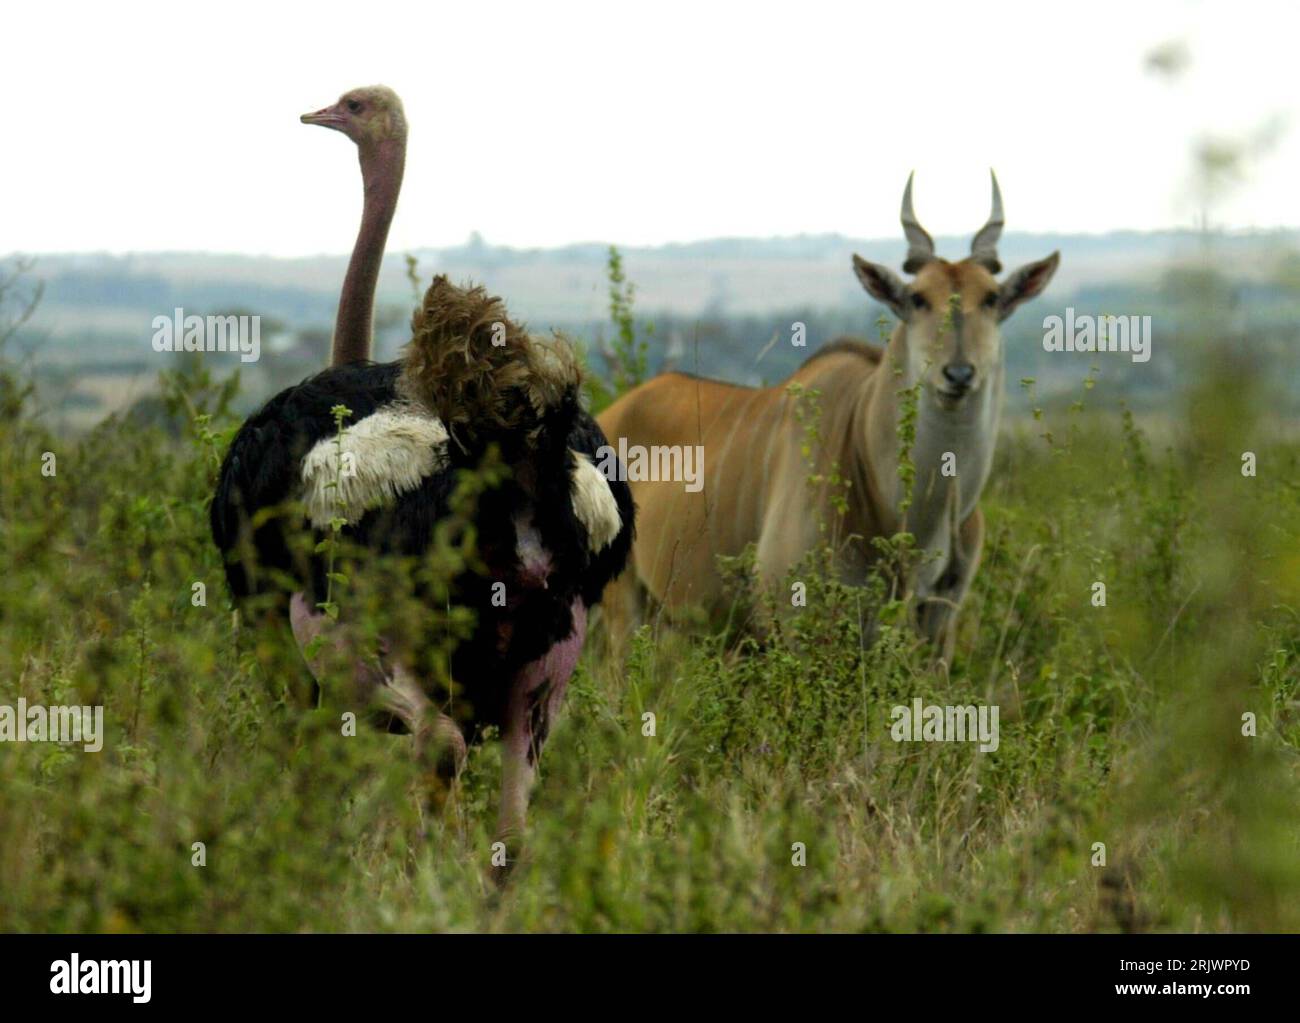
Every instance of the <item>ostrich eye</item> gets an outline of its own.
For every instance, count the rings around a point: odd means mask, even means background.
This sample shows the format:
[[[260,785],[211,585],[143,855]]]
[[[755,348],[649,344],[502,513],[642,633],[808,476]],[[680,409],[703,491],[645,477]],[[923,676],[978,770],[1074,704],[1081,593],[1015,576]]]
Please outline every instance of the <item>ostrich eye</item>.
[[[911,296],[911,304],[914,309],[919,310],[926,310],[930,308],[928,300],[922,295],[914,292]]]
[[[996,307],[998,300],[998,292],[989,292],[985,297],[982,304],[985,309],[991,310]]]
[[[347,106],[350,112],[354,113],[359,113],[362,108],[362,104],[356,100],[348,100]]]

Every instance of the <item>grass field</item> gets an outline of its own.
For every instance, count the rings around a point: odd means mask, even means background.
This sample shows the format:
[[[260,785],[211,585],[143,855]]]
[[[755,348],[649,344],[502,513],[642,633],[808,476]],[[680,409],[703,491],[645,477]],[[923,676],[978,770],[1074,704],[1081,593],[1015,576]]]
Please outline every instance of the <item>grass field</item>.
[[[984,500],[988,529],[983,565],[964,611],[956,663],[944,673],[903,624],[901,607],[810,578],[808,606],[784,641],[761,645],[650,622],[622,665],[591,643],[542,762],[524,858],[504,892],[494,888],[488,867],[498,768],[495,743],[476,747],[457,796],[440,816],[423,814],[407,739],[363,728],[346,738],[335,709],[299,710],[288,694],[299,667],[273,636],[236,628],[206,523],[206,500],[231,426],[220,390],[202,375],[172,378],[165,391],[177,433],[118,417],[75,439],[51,436],[8,378],[0,430],[0,703],[103,704],[107,732],[102,753],[49,743],[0,742],[0,929],[12,931],[337,931],[408,930],[709,931],[1300,930],[1300,451],[1254,411],[1269,405],[1265,385],[1225,358],[1207,362],[1154,444],[1127,417],[1062,406],[1010,427]],[[1002,732],[997,752],[979,753],[971,744],[892,741],[890,709],[921,697],[928,703],[998,705]],[[882,622],[878,643],[860,656],[857,622],[868,613]],[[1256,454],[1256,476],[1241,473],[1245,451]],[[1097,581],[1106,583],[1106,606],[1092,602]]]

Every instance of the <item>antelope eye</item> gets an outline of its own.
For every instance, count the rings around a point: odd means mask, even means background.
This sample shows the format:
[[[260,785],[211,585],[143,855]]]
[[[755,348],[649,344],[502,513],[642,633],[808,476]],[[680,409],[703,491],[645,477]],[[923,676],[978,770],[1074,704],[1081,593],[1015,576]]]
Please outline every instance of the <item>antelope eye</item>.
[[[985,309],[991,310],[995,308],[998,301],[998,292],[989,292],[984,299],[982,304]]]
[[[358,100],[349,100],[347,103],[348,110],[354,114],[360,112],[362,105]]]
[[[921,293],[912,293],[910,298],[912,307],[917,310],[927,310],[931,307],[928,301]]]

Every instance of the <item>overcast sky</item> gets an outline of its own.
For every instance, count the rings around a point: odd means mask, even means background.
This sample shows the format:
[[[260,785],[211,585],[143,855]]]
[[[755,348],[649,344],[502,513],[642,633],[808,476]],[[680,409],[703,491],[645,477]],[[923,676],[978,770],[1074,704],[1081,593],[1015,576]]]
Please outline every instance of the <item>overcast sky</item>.
[[[1151,2],[1057,4],[939,3],[654,3],[318,2],[309,3],[11,4],[5,9],[0,78],[5,103],[0,140],[0,252],[198,250],[295,255],[349,250],[361,204],[355,149],[344,137],[297,121],[351,86],[383,81],[402,94],[411,128],[405,185],[389,249],[458,244],[476,229],[490,242],[534,247],[595,240],[631,245],[716,237],[835,232],[858,236],[893,236],[903,181],[915,167],[917,213],[933,234],[970,233],[988,213],[988,166],[998,169],[1010,230],[1095,231],[1186,226],[1197,216],[1190,171],[1191,141],[1204,136],[1242,141],[1252,148],[1249,178],[1216,202],[1213,218],[1231,227],[1300,226],[1300,16],[1290,4]],[[1178,41],[1191,60],[1177,79],[1146,69],[1146,54]]]

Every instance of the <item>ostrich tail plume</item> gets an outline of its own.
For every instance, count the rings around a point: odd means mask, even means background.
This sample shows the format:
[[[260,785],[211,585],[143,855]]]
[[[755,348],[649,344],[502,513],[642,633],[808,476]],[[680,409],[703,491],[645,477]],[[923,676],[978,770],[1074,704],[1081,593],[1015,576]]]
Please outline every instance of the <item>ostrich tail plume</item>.
[[[488,295],[483,286],[459,287],[440,274],[434,278],[412,320],[412,338],[403,350],[402,390],[406,397],[423,405],[440,418],[452,435],[465,443],[500,435],[513,436],[516,441],[535,439],[542,422],[555,407],[575,400],[582,377],[572,346],[559,335],[546,343],[530,336],[523,326],[510,319],[502,299]]]

